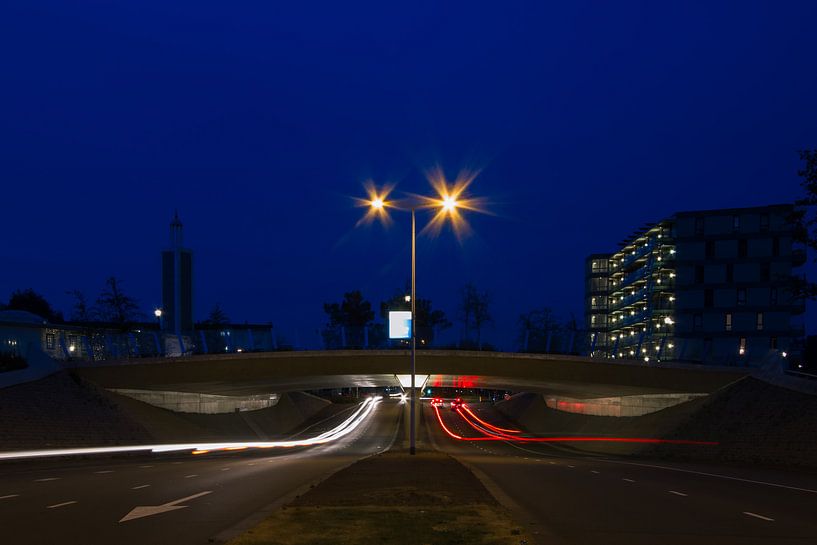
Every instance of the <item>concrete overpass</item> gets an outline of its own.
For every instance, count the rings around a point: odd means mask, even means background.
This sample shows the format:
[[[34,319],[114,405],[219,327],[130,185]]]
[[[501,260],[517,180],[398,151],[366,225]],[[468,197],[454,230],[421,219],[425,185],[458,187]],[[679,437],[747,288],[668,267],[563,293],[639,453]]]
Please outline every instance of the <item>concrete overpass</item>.
[[[359,386],[395,386],[400,384],[396,375],[409,373],[409,351],[367,351],[342,351],[243,353],[132,360],[87,364],[77,369],[81,376],[105,388],[148,389],[228,395],[244,395],[325,388]],[[579,398],[666,393],[710,393],[748,374],[748,370],[665,364],[626,363],[563,355],[428,350],[417,352],[417,374],[428,375],[429,385],[528,391]]]

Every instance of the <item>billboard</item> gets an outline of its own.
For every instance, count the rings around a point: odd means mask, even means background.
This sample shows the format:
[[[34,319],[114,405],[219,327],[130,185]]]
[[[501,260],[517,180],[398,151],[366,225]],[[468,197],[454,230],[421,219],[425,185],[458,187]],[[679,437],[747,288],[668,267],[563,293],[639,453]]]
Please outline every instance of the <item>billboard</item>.
[[[411,311],[389,311],[389,339],[411,339]]]

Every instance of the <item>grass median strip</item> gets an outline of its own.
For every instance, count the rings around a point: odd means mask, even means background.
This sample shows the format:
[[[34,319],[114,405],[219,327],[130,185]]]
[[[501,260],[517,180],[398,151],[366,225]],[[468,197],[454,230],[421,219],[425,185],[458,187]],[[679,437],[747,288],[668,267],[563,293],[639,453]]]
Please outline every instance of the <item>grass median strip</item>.
[[[359,462],[336,474],[274,514],[257,526],[231,541],[228,545],[272,545],[386,543],[399,545],[432,544],[529,544],[530,539],[471,473],[454,459],[442,453],[419,453],[413,457],[401,452],[388,452]]]

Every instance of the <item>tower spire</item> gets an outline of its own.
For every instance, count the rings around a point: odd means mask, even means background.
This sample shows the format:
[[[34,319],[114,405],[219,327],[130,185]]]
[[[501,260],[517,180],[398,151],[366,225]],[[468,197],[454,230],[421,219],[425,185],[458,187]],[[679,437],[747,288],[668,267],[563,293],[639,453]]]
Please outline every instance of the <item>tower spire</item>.
[[[183,232],[182,234],[183,225],[179,218],[178,210],[176,209],[172,220],[170,224],[170,239],[171,247],[176,248],[182,246],[183,240]]]

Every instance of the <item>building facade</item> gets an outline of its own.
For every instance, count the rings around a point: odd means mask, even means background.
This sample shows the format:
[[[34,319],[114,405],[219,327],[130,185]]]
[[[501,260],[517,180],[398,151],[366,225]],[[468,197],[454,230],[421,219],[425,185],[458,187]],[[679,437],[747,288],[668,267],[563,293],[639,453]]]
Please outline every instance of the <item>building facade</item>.
[[[672,360],[726,365],[757,366],[798,349],[805,334],[801,324],[805,306],[792,297],[788,280],[806,260],[805,251],[794,246],[793,226],[788,219],[792,211],[792,205],[773,205],[764,207],[681,212],[656,223],[643,226],[621,243],[618,251],[610,254],[593,254],[586,259],[586,323],[592,356],[657,362]]]

